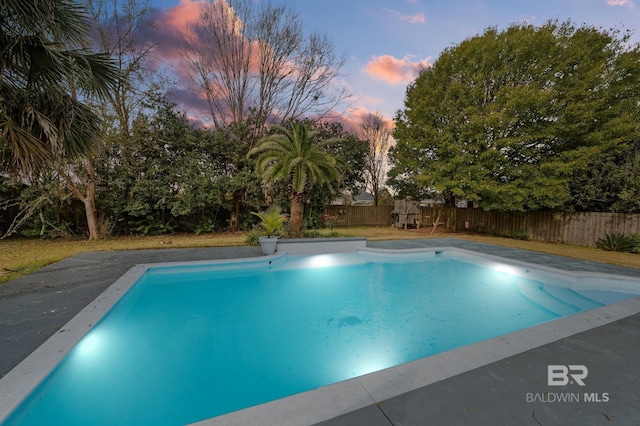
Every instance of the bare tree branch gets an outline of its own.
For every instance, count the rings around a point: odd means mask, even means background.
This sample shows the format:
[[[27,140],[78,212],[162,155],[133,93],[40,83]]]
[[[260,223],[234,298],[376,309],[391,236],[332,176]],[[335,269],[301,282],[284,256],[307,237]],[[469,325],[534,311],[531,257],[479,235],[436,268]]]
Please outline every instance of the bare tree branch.
[[[297,13],[284,6],[275,6],[267,2],[258,7],[249,0],[211,0],[203,5],[199,21],[190,27],[183,49],[184,55],[188,60],[195,83],[192,89],[204,94],[208,102],[212,120],[217,127],[234,122],[246,122],[252,115],[256,124],[255,138],[259,137],[264,125],[271,122],[282,122],[311,114],[322,117],[347,99],[348,95],[345,89],[335,89],[333,85],[346,61],[346,57],[337,55],[334,46],[325,35],[313,34],[305,37],[302,23]]]
[[[378,206],[380,192],[385,179],[387,166],[386,162],[387,154],[392,144],[391,129],[380,113],[367,114],[360,122],[359,137],[368,143],[369,149],[365,159],[365,171],[366,187],[372,194],[374,198],[374,204]]]

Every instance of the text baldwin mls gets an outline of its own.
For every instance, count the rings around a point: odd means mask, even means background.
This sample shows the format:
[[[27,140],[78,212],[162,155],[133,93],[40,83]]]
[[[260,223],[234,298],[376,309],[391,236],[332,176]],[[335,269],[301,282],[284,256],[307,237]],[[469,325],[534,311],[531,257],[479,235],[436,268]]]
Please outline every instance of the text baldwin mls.
[[[604,392],[600,393],[596,392],[552,392],[532,393],[530,392],[525,394],[527,403],[581,403],[604,403],[609,402],[609,392]],[[547,365],[547,386],[565,386],[570,385],[585,386],[585,380],[588,375],[588,368],[583,365]]]
[[[544,393],[526,393],[526,401],[529,403],[574,403],[584,402],[589,403],[604,403],[609,402],[609,392],[598,393],[562,392],[563,393],[543,392]]]

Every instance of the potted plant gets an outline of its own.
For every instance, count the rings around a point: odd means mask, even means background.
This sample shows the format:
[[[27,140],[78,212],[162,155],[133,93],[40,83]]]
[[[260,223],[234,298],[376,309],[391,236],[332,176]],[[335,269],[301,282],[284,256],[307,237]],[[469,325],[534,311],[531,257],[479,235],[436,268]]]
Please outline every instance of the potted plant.
[[[275,253],[278,237],[276,233],[280,231],[287,219],[286,215],[282,213],[281,208],[277,206],[271,206],[270,208],[260,213],[252,212],[253,214],[261,219],[261,225],[267,235],[259,237],[259,241],[264,255],[269,255]]]

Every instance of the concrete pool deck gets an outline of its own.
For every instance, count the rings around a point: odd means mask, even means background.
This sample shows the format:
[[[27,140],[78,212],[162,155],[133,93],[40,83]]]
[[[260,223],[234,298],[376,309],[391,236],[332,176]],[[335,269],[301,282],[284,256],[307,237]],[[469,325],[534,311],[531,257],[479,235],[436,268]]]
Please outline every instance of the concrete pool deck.
[[[635,314],[598,327],[561,337],[555,341],[481,365],[459,373],[446,374],[433,383],[390,397],[370,395],[370,401],[359,408],[321,423],[325,425],[456,424],[492,425],[499,424],[638,424],[640,411],[640,314]],[[6,374],[97,296],[136,264],[175,261],[225,259],[259,256],[259,247],[237,247],[233,248],[173,249],[120,252],[83,253],[0,286],[0,376]],[[455,239],[427,239],[369,242],[367,246],[373,248],[407,249],[425,247],[452,246],[568,270],[608,273],[640,278],[640,270],[596,263]],[[584,386],[547,387],[547,365],[582,365],[589,369]],[[459,364],[463,360],[452,359],[449,364]],[[551,398],[570,398],[561,402]]]

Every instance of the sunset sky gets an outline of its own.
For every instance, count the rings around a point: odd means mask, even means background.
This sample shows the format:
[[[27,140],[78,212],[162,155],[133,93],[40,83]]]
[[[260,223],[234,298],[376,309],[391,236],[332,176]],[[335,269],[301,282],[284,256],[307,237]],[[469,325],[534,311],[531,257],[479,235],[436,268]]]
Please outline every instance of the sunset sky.
[[[317,31],[327,34],[339,52],[347,54],[348,62],[342,71],[343,77],[336,83],[346,87],[353,96],[345,115],[353,120],[367,112],[380,112],[386,119],[392,119],[396,111],[402,107],[406,86],[416,77],[418,70],[436,60],[443,49],[458,44],[467,38],[480,34],[487,28],[493,26],[503,29],[514,23],[527,22],[538,26],[553,18],[562,21],[570,19],[577,25],[586,24],[605,29],[615,28],[633,31],[633,42],[640,42],[640,0],[392,0],[271,0],[276,4],[284,3],[298,12],[307,31]],[[172,41],[176,33],[184,29],[187,22],[198,17],[198,0],[151,0],[151,4],[158,9],[159,26],[164,35],[159,51],[166,50],[166,59],[178,80],[185,74],[180,72],[181,64]],[[197,102],[190,102],[185,91],[179,92],[181,84],[179,80],[175,99],[192,120],[206,122],[206,111],[201,111]]]

